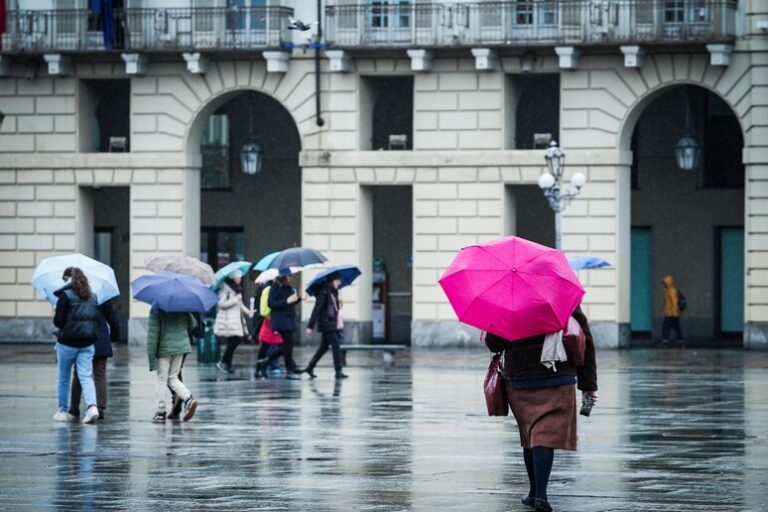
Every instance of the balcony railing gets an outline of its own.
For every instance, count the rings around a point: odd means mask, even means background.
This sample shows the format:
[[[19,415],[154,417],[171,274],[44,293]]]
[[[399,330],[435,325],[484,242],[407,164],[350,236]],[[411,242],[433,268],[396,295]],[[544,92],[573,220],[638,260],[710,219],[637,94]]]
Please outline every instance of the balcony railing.
[[[116,10],[109,19],[93,15],[89,10],[29,10],[8,12],[2,48],[2,52],[64,52],[116,50],[173,51],[250,50],[283,47],[292,41],[286,18],[294,13],[291,8],[276,6],[264,7],[137,9]]]
[[[736,0],[522,0],[478,3],[423,3],[401,2],[388,4],[384,2],[355,5],[327,5],[325,13],[326,27],[325,34],[327,45],[338,47],[436,47],[452,45],[469,46],[479,45],[504,46],[554,45],[690,43],[695,42],[723,42],[733,40],[735,33]]]

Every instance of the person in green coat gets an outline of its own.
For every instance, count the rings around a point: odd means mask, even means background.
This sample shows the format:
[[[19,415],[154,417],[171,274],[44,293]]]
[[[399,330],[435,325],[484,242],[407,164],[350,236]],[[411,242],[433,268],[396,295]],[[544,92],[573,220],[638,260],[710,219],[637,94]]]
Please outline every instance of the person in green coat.
[[[150,371],[157,371],[156,393],[157,401],[157,409],[152,421],[158,423],[165,423],[168,409],[172,408],[171,389],[183,401],[184,407],[183,421],[188,421],[194,416],[198,403],[188,389],[179,379],[179,375],[185,353],[191,352],[188,334],[196,328],[196,321],[191,313],[168,313],[157,310],[150,311],[147,336],[147,351]]]

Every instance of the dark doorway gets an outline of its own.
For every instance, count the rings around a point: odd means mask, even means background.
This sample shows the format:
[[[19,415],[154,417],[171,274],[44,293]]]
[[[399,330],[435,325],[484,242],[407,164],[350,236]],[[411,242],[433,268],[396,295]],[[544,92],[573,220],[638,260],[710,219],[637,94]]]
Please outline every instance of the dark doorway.
[[[412,186],[381,186],[372,188],[373,227],[374,282],[383,271],[387,283],[379,289],[384,302],[383,319],[384,336],[376,336],[381,325],[377,323],[377,308],[374,309],[374,341],[410,344],[412,315],[412,249],[413,227]]]
[[[398,77],[363,77],[362,95],[366,97],[365,105],[361,105],[361,109],[370,108],[370,127],[364,127],[364,131],[370,134],[370,141],[363,141],[363,149],[384,150],[410,150],[413,146],[413,86],[414,82],[412,76],[402,76]]]
[[[80,80],[79,104],[80,132],[80,147],[82,152],[125,152],[129,150],[130,140],[130,79],[112,79],[108,80]]]
[[[555,247],[555,221],[554,214],[540,188],[535,185],[508,185],[505,187],[506,203],[505,234],[518,236],[537,243],[551,247]]]
[[[114,269],[121,295],[114,300],[114,305],[120,321],[121,331],[121,342],[127,342],[127,332],[130,298],[130,187],[104,187],[93,189],[92,195],[93,201],[93,254],[94,258],[108,265]]]

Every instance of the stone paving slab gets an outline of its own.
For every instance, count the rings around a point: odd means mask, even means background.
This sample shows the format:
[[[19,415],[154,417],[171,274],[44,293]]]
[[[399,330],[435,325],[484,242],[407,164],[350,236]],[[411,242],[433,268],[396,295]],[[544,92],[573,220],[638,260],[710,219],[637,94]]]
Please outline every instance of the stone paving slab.
[[[222,376],[210,365],[197,365],[193,354],[184,371],[185,380],[202,404],[190,423],[151,424],[154,383],[141,350],[119,347],[109,367],[110,399],[107,420],[94,426],[56,424],[50,419],[56,408],[54,353],[50,346],[0,346],[0,510],[303,511],[523,511],[517,498],[528,489],[514,419],[490,418],[485,415],[481,386],[488,358],[484,349],[428,351],[398,354],[394,366],[384,366],[377,354],[349,354],[349,380],[335,383],[328,354],[315,381],[251,380],[254,346],[239,348],[235,362],[243,365],[235,376]],[[590,418],[579,417],[579,452],[557,452],[549,496],[558,511],[768,511],[768,353],[692,350],[637,350],[598,353],[601,400]],[[312,352],[300,348],[296,360],[307,361]]]

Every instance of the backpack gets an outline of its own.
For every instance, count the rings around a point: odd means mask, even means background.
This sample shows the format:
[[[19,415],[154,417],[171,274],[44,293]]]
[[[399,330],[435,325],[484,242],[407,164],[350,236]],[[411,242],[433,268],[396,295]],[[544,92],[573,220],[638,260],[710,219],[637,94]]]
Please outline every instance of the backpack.
[[[683,293],[678,289],[677,291],[678,297],[678,307],[681,313],[685,311],[687,308],[687,301]]]

